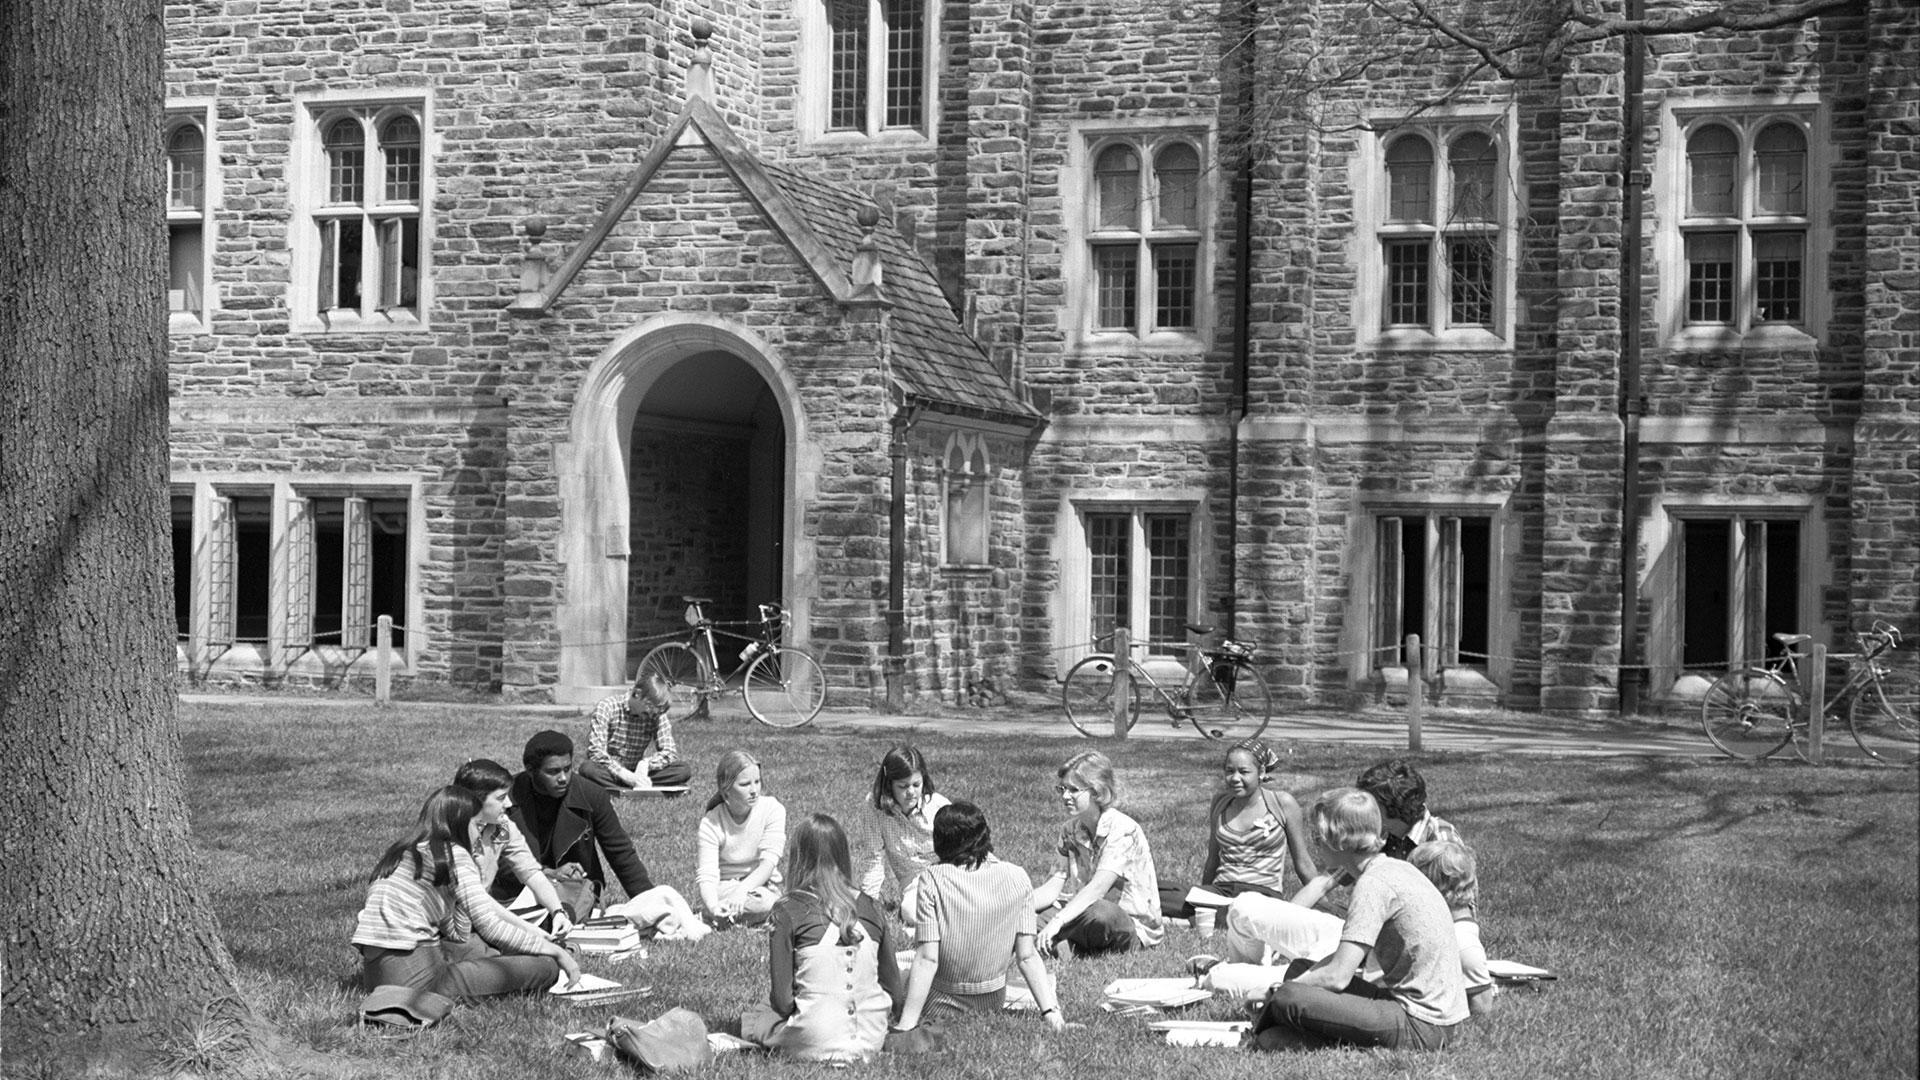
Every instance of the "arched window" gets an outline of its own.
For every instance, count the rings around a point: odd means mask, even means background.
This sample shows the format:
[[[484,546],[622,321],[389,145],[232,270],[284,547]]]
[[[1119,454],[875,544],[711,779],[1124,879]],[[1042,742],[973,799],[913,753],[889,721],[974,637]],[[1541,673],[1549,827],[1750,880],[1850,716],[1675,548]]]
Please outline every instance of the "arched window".
[[[1190,135],[1170,135],[1107,137],[1094,149],[1091,196],[1087,210],[1088,264],[1091,271],[1091,330],[1143,337],[1158,333],[1197,331],[1200,321],[1202,254],[1206,247],[1203,222],[1206,199],[1201,153]]]
[[[1758,115],[1750,117],[1718,117],[1699,123],[1686,137],[1686,190],[1681,228],[1685,261],[1685,324],[1744,331],[1763,324],[1802,324],[1805,320],[1808,213],[1807,139],[1803,127],[1790,121]]]
[[[1506,202],[1501,143],[1484,125],[1459,122],[1431,122],[1386,136],[1382,161],[1385,190],[1377,228],[1380,246],[1380,327],[1384,330],[1419,330],[1439,337],[1455,330],[1489,331],[1501,326],[1502,303],[1512,283],[1507,267]]]
[[[168,118],[172,126],[166,131],[167,179],[167,213],[169,246],[168,291],[170,329],[203,330],[207,311],[205,282],[208,274],[212,223],[209,209],[207,136],[202,115],[178,115]]]
[[[990,537],[990,471],[985,444],[976,436],[956,434],[949,439],[944,457],[945,514],[943,563],[952,566],[984,566],[989,563]]]
[[[330,107],[313,115],[319,141],[322,197],[308,212],[316,240],[314,257],[297,265],[313,267],[311,313],[324,329],[389,325],[420,320],[428,178],[424,111],[419,103],[385,103],[362,106]]]

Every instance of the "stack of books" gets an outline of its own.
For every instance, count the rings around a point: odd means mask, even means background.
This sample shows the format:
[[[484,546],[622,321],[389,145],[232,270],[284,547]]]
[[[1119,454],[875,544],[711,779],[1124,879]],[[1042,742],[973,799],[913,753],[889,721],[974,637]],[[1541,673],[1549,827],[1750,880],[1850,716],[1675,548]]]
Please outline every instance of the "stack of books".
[[[588,919],[574,926],[567,936],[567,943],[585,955],[631,954],[640,947],[641,939],[639,931],[630,920],[620,915]]]

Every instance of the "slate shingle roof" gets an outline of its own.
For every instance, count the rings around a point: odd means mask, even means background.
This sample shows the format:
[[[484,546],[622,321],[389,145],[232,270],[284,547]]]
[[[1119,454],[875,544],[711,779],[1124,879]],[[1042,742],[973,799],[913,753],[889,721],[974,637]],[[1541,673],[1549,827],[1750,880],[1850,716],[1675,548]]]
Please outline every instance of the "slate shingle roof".
[[[906,396],[934,406],[957,406],[961,411],[1014,420],[1036,420],[1039,414],[1019,398],[978,342],[968,334],[950,306],[931,268],[883,218],[874,233],[882,264],[882,294],[890,304],[893,376]],[[840,266],[851,266],[862,237],[857,211],[874,204],[789,167],[762,162],[761,167],[805,218]]]

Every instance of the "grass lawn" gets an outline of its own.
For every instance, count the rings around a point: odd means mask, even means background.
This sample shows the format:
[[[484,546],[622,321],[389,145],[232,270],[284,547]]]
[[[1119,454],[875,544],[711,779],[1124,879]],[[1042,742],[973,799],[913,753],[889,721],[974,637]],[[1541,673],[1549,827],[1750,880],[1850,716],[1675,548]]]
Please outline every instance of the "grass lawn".
[[[1419,758],[1437,812],[1456,823],[1480,855],[1483,933],[1491,956],[1553,968],[1562,978],[1543,991],[1504,994],[1497,1014],[1440,1057],[1336,1051],[1280,1060],[1226,1049],[1167,1049],[1138,1021],[1099,1012],[1100,988],[1114,977],[1172,975],[1208,943],[1179,928],[1159,950],[1054,966],[1068,1018],[1086,1026],[1052,1039],[1032,1013],[952,1021],[950,1057],[887,1059],[872,1069],[906,1077],[1363,1077],[1410,1075],[1461,1077],[1914,1077],[1916,1069],[1920,799],[1913,771],[1623,759],[1430,755]],[[345,707],[289,701],[275,704],[182,704],[193,825],[218,916],[253,1002],[298,1041],[364,1061],[365,1076],[520,1080],[629,1073],[623,1064],[592,1065],[564,1050],[561,1033],[601,1027],[613,1012],[645,1019],[681,1004],[724,1031],[765,991],[765,937],[738,930],[695,944],[653,943],[649,960],[591,970],[656,986],[652,999],[584,1010],[530,998],[460,1008],[443,1026],[412,1040],[378,1039],[353,1028],[357,956],[347,942],[373,860],[410,825],[425,794],[467,757],[489,756],[513,767],[529,734],[553,726],[584,740],[584,718],[455,705]],[[697,772],[695,796],[624,803],[621,811],[656,879],[693,895],[694,830],[715,757],[740,746],[762,758],[768,789],[796,813],[851,813],[891,738],[883,735],[787,732],[727,719],[677,728]],[[1059,819],[1050,786],[1062,758],[1095,743],[1073,737],[921,737],[939,790],[979,802],[993,824],[997,852],[1044,880]],[[1197,740],[1110,745],[1122,786],[1120,806],[1145,824],[1162,878],[1194,879],[1204,847],[1203,823],[1221,748]],[[1380,753],[1299,744],[1281,783],[1302,798],[1351,779]],[[715,1061],[712,1076],[816,1076],[831,1069],[733,1054]],[[1190,1018],[1236,1019],[1236,1008],[1218,1000],[1180,1014]]]

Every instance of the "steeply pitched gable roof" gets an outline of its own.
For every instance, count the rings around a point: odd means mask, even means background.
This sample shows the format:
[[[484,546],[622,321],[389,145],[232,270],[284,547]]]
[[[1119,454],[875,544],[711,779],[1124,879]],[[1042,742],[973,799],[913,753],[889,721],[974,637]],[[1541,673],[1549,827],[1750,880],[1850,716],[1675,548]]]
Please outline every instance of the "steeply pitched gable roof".
[[[1040,414],[1020,398],[977,341],[968,334],[946,300],[933,271],[887,221],[872,230],[883,270],[879,297],[854,283],[848,273],[863,238],[856,214],[873,203],[792,169],[760,161],[739,139],[720,113],[702,96],[690,100],[622,190],[536,295],[516,300],[508,309],[518,315],[546,314],[604,242],[672,153],[691,134],[703,139],[736,182],[790,244],[821,287],[837,301],[848,305],[878,302],[890,305],[891,368],[896,390],[903,398],[935,409],[1019,424],[1038,423]]]

